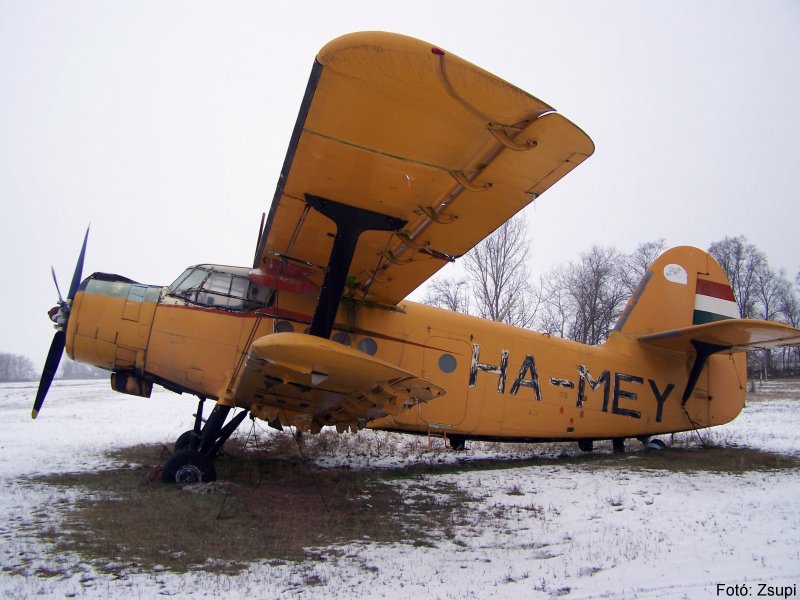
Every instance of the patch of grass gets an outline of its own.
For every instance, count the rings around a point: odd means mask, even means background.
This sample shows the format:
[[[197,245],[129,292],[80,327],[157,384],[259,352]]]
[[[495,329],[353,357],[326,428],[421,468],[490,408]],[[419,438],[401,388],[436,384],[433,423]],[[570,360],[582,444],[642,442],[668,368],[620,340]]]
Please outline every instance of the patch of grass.
[[[682,448],[673,447],[663,451],[651,451],[610,457],[606,465],[618,464],[621,469],[643,469],[659,471],[687,473],[698,473],[702,472],[739,474],[750,471],[783,470],[800,469],[800,457],[769,452],[755,449],[730,447]]]
[[[36,479],[49,485],[83,490],[82,499],[69,506],[61,527],[38,533],[55,544],[59,551],[74,551],[103,571],[111,573],[162,568],[178,572],[195,569],[234,574],[255,560],[296,561],[307,559],[326,560],[330,553],[314,553],[312,548],[363,541],[433,544],[459,524],[470,498],[453,486],[443,485],[432,491],[411,481],[405,490],[383,479],[380,471],[341,469],[312,469],[295,457],[282,456],[282,450],[226,454],[215,461],[219,479],[230,483],[214,486],[222,491],[206,494],[191,493],[176,486],[163,484],[151,474],[162,461],[162,446],[139,446],[114,452],[113,458],[126,466],[96,472],[55,475]]]
[[[524,495],[524,494],[519,484],[515,483],[510,486],[506,493],[509,495],[514,496],[520,496]]]
[[[748,471],[800,469],[800,457],[747,448],[731,446],[717,446],[699,447],[690,440],[683,444],[677,444],[663,451],[645,451],[642,447],[636,448],[633,442],[630,446],[631,450],[623,454],[617,454],[598,452],[556,456],[534,456],[527,458],[492,458],[454,463],[425,463],[387,470],[386,478],[404,479],[415,476],[487,470],[497,470],[544,466],[571,466],[588,469],[646,469],[673,472],[719,472],[740,473]],[[512,485],[507,494],[516,495],[516,490]]]

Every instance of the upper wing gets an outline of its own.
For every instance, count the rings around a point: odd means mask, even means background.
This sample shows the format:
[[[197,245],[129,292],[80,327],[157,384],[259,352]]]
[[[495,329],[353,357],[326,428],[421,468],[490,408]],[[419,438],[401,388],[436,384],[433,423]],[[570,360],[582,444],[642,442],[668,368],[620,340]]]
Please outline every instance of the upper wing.
[[[588,157],[595,150],[592,141],[580,129],[538,99],[467,62],[419,40],[388,33],[356,33],[336,39],[321,50],[313,68],[264,231],[255,256],[255,267],[268,265],[275,255],[287,256],[323,267],[327,265],[336,228],[333,222],[306,204],[307,194],[394,217],[408,223],[400,232],[363,232],[349,270],[350,288],[357,288],[362,298],[395,305],[451,259],[462,255]]]
[[[384,361],[327,339],[296,333],[276,333],[257,339],[251,345],[244,371],[233,395],[236,405],[248,407],[254,416],[270,421],[296,426],[301,430],[335,424],[340,429],[358,426],[369,420],[400,412],[404,408],[444,395],[444,390],[422,378]]]
[[[767,321],[746,319],[728,319],[639,337],[640,341],[659,348],[684,352],[694,351],[693,340],[702,343],[724,348],[731,352],[763,347],[800,346],[800,330],[785,324]]]

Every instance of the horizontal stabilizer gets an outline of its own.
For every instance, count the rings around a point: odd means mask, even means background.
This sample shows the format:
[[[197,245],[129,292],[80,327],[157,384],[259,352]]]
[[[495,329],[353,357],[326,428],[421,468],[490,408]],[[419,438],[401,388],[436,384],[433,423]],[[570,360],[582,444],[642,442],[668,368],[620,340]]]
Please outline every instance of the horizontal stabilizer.
[[[235,404],[249,408],[256,417],[314,431],[325,425],[334,425],[341,429],[358,427],[370,420],[397,413],[406,408],[444,395],[446,391],[423,378],[377,358],[324,338],[298,333],[276,333],[259,338],[252,343],[245,368],[234,394]]]
[[[766,348],[788,346],[800,346],[800,330],[785,324],[769,321],[746,319],[729,319],[647,335],[637,338],[642,342],[658,348],[683,352],[694,352],[693,341],[724,348],[723,352],[734,352],[758,348]]]

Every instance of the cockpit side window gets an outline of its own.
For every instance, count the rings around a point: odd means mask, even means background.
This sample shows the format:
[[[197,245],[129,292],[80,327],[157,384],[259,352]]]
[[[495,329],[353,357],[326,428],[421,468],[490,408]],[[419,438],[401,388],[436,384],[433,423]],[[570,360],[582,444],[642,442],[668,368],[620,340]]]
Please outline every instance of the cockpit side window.
[[[187,269],[188,274],[185,272],[170,288],[169,293],[186,299],[193,302],[196,301],[197,291],[209,275],[209,271],[202,269],[196,268],[192,270]]]
[[[232,281],[234,278],[231,274],[218,272],[214,271],[205,282],[202,289],[197,296],[197,302],[204,305],[224,308],[231,310],[242,310],[244,299],[243,295],[236,296],[231,293]]]
[[[208,265],[188,268],[169,288],[167,294],[182,298],[194,304],[233,311],[247,311],[256,310],[267,305],[272,296],[272,289],[253,285],[246,275],[247,270],[233,267],[220,267]]]
[[[173,293],[180,285],[195,269],[193,268],[187,268],[168,288],[168,293]]]

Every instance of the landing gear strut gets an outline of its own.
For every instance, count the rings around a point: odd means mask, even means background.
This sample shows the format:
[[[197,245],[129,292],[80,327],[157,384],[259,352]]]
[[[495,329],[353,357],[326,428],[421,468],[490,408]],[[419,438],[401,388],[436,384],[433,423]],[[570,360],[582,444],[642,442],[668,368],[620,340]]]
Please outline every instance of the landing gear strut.
[[[232,407],[217,404],[203,425],[202,415],[205,398],[200,398],[195,419],[194,429],[183,433],[175,442],[175,454],[167,460],[162,471],[162,480],[166,483],[188,483],[216,481],[216,473],[212,461],[219,453],[224,445],[248,414],[247,410],[240,411],[226,426],[225,421]]]

